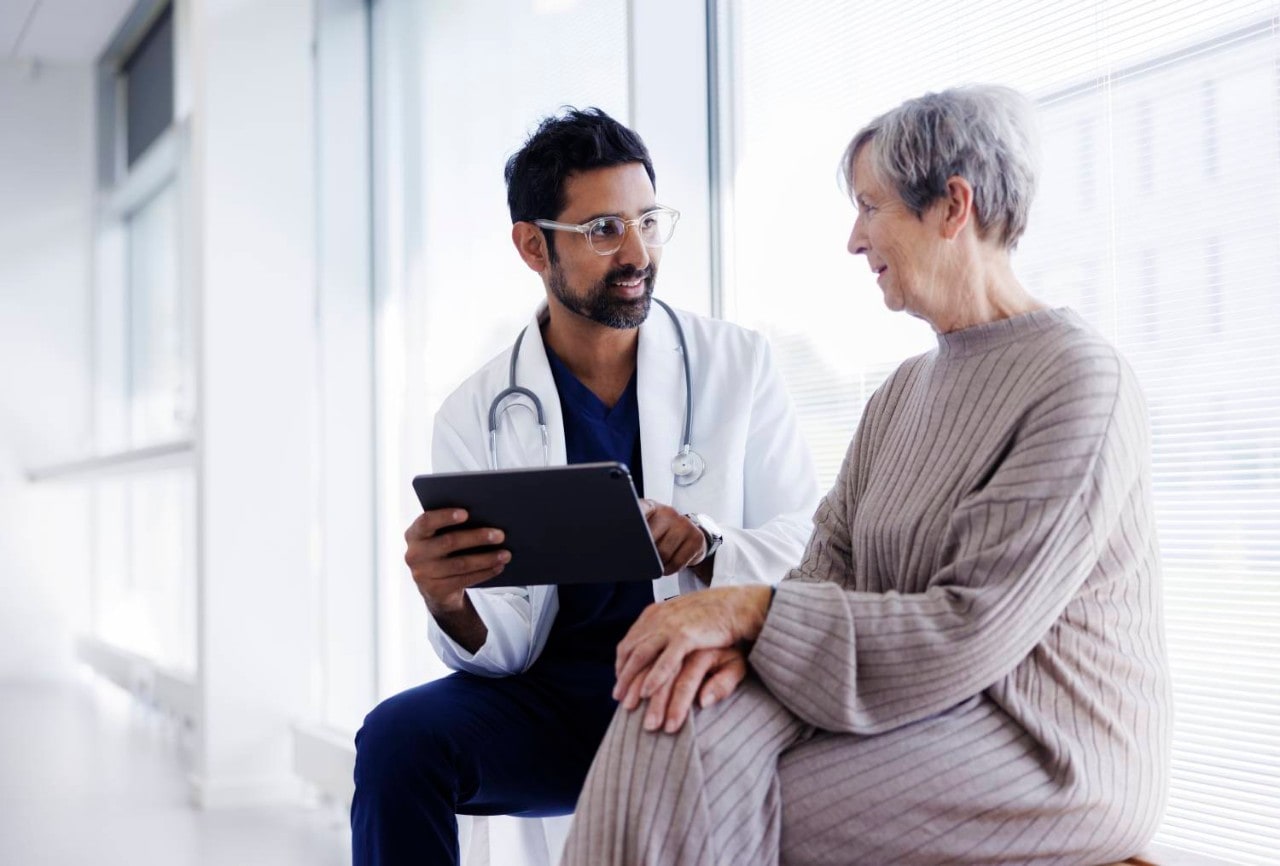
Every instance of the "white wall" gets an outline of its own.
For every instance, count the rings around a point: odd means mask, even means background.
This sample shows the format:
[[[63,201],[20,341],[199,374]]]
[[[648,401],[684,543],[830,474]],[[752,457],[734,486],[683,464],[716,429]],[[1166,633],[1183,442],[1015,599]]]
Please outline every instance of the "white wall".
[[[321,671],[317,545],[317,484],[315,111],[313,93],[313,12],[310,0],[284,0],[267,4],[235,0],[190,0],[192,178],[200,400],[197,443],[200,496],[200,587],[199,688],[203,709],[193,793],[197,802],[208,807],[288,798],[293,783],[289,746],[291,721],[316,717]]]
[[[315,263],[318,273],[317,293],[319,421],[319,509],[321,611],[319,627],[324,671],[319,722],[353,732],[375,702],[377,677],[374,590],[376,555],[373,350],[370,230],[368,12],[360,0],[317,0],[316,99],[318,240]]]
[[[64,676],[72,669],[72,630],[87,617],[89,513],[83,492],[56,483],[28,484],[25,470],[81,456],[90,439],[88,366],[93,146],[92,73],[89,66],[41,66],[34,70],[16,62],[0,60],[0,600],[0,680]]]

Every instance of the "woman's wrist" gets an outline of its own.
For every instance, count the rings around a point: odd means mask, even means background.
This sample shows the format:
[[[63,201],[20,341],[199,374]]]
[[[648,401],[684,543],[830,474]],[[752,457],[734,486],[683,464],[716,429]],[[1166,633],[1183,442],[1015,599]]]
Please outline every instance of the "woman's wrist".
[[[754,642],[763,629],[767,615],[775,593],[775,588],[767,585],[742,587],[743,595],[740,609],[739,634],[743,641]]]

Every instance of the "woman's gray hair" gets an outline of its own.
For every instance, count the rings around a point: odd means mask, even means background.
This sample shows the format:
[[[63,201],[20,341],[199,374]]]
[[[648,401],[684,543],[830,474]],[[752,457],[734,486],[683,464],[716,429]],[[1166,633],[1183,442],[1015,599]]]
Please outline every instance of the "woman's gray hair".
[[[1029,99],[1009,87],[990,85],[973,85],[928,94],[908,101],[873,120],[856,134],[845,151],[842,168],[846,187],[852,195],[853,161],[865,145],[872,145],[868,155],[873,169],[896,190],[907,207],[920,218],[928,207],[946,195],[948,179],[958,175],[972,186],[980,236],[995,239],[1007,249],[1013,249],[1024,231],[1036,188],[1037,162],[1034,111]]]

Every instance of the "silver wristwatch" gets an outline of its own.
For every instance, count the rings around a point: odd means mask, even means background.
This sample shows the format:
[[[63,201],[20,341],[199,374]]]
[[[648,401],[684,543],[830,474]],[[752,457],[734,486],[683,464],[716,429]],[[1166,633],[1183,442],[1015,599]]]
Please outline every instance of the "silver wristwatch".
[[[703,533],[706,543],[706,552],[702,561],[710,559],[716,552],[723,542],[723,534],[721,529],[709,515],[698,513],[689,513],[684,516],[693,523]]]

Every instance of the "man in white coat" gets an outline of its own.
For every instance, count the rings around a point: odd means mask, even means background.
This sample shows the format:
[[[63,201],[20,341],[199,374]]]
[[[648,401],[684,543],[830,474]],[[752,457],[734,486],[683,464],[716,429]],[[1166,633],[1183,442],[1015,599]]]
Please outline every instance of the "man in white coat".
[[[457,814],[547,816],[572,812],[590,763],[617,706],[613,699],[615,646],[648,603],[707,586],[777,582],[801,558],[818,496],[810,457],[766,341],[753,331],[666,308],[649,316],[661,249],[672,235],[678,214],[656,202],[653,167],[641,138],[596,108],[547,118],[505,166],[514,245],[524,262],[543,279],[547,298],[515,345],[481,368],[447,399],[436,417],[433,451],[435,472],[617,460],[630,466],[667,577],[650,583],[472,588],[506,567],[500,527],[442,531],[468,519],[460,509],[426,511],[406,530],[406,561],[429,612],[428,633],[437,653],[457,673],[389,698],[368,715],[358,737],[352,824],[354,864],[458,863]],[[703,655],[700,699],[710,702],[742,656],[729,652]],[[494,400],[512,385],[538,396],[549,436],[545,444],[528,396],[518,393]],[[498,430],[490,437],[491,408]]]

